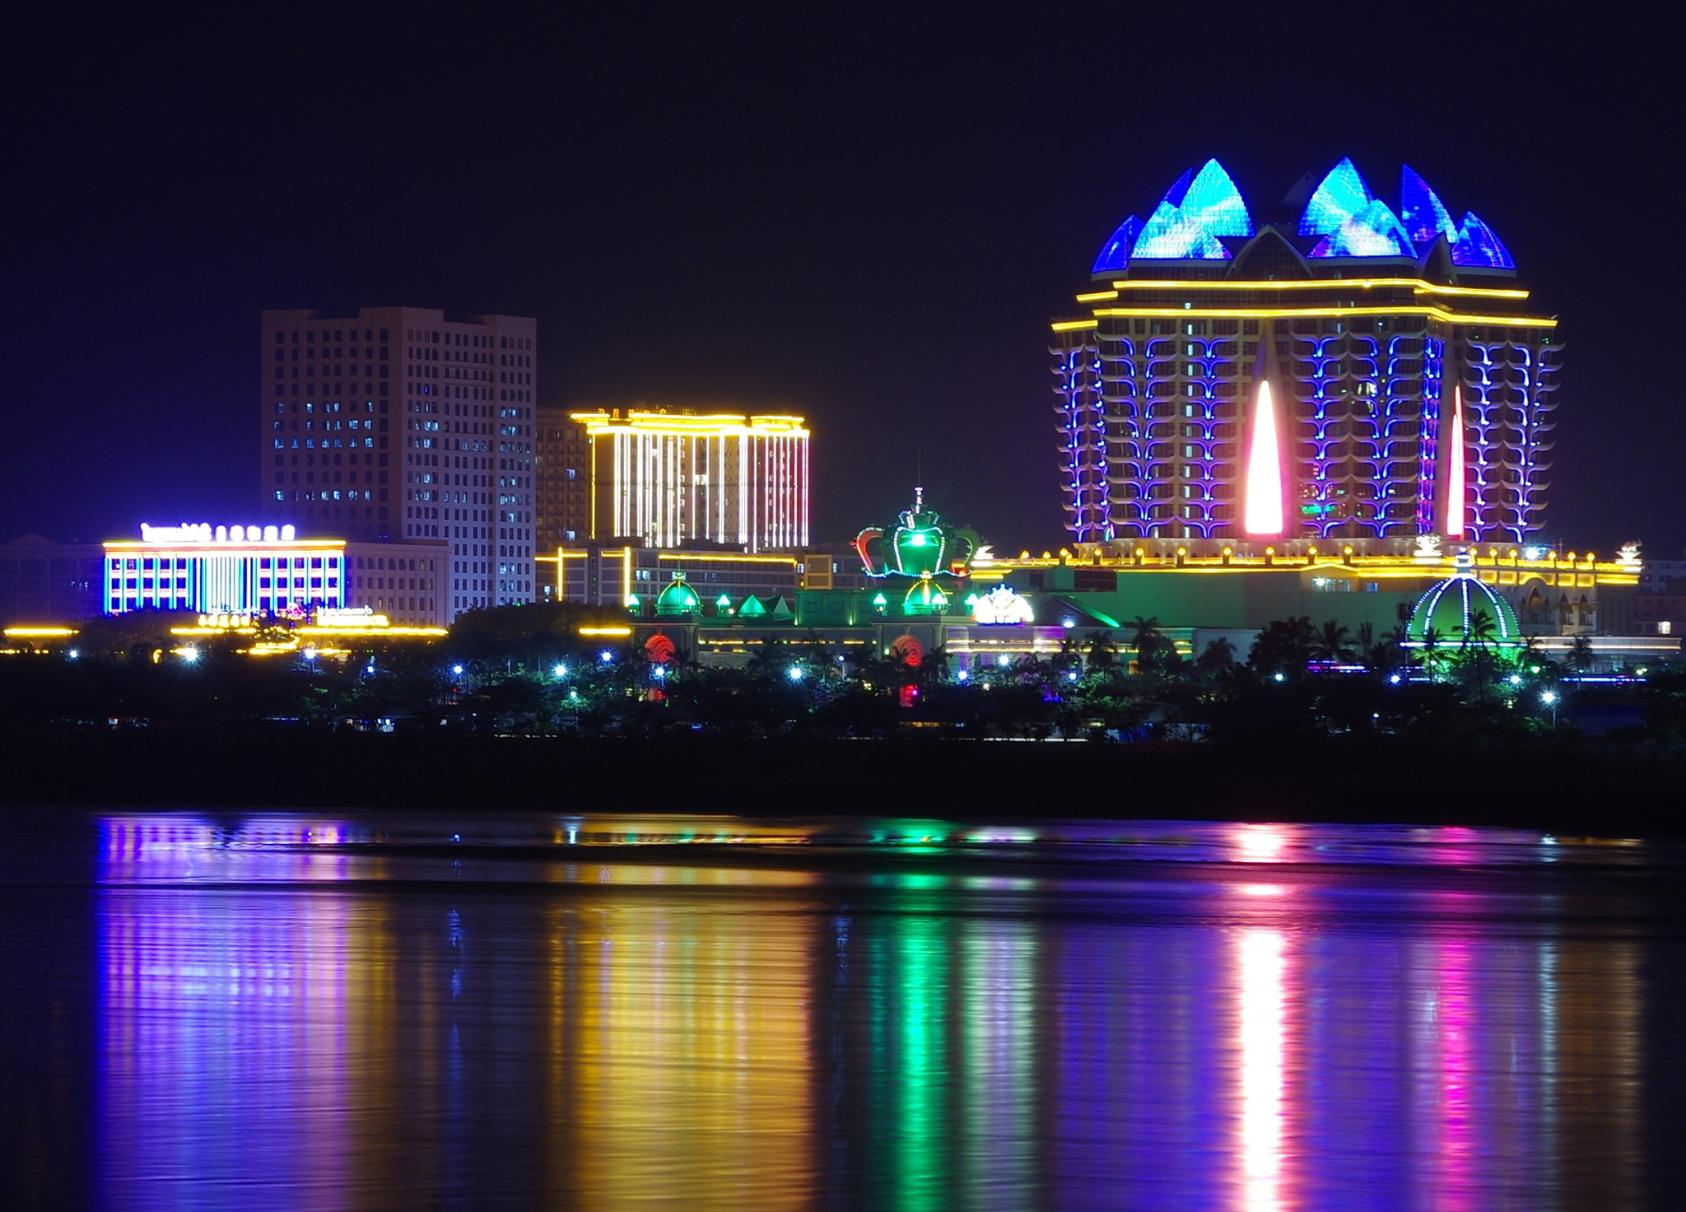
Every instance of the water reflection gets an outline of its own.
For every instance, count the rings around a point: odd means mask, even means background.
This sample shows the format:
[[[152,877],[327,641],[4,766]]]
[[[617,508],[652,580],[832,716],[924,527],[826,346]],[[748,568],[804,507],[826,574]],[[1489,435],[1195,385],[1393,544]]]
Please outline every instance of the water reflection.
[[[1408,842],[1311,827],[1181,826],[1180,843],[1135,825],[1096,824],[1096,831],[916,825],[845,860],[844,824],[690,825],[692,833],[777,840],[717,843],[706,862],[677,861],[675,824],[575,821],[576,857],[551,821],[510,821],[475,836],[446,821],[393,827],[302,818],[111,818],[101,825],[94,890],[92,1112],[93,1202],[120,1209],[245,1205],[325,1209],[376,1206],[899,1208],[1634,1206],[1656,1196],[1656,1172],[1675,1162],[1645,1153],[1645,1098],[1679,1110],[1681,1043],[1646,1017],[1647,997],[1680,966],[1681,907],[1575,855],[1518,869],[1513,840],[1464,835],[1390,861]],[[1151,862],[1097,867],[1095,846],[1152,848]],[[992,868],[975,853],[1052,846],[1027,866]],[[1355,878],[1354,853],[1385,865]]]

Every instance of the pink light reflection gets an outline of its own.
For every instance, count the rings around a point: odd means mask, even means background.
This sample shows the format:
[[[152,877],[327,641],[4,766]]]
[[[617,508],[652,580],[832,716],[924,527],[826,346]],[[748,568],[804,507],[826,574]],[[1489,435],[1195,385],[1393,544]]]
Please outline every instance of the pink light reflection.
[[[1281,1190],[1284,1163],[1286,1044],[1286,937],[1282,931],[1262,927],[1242,930],[1237,945],[1239,978],[1240,1106],[1241,1207],[1251,1212],[1272,1212],[1285,1206]]]

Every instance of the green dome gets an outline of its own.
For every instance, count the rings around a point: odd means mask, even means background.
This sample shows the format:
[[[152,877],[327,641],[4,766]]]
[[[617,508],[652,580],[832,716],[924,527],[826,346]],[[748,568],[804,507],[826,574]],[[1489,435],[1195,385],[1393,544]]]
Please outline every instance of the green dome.
[[[925,575],[912,584],[903,599],[903,614],[941,614],[948,606],[948,596],[934,581],[930,575]]]
[[[1470,634],[1471,624],[1479,612],[1485,612],[1493,624],[1486,641],[1499,646],[1515,646],[1521,643],[1520,629],[1513,607],[1492,589],[1472,575],[1464,573],[1437,582],[1421,596],[1413,609],[1408,626],[1408,639],[1421,643],[1431,627],[1445,646],[1460,646],[1477,638]]]
[[[658,615],[678,615],[698,612],[700,600],[695,590],[686,582],[685,575],[682,571],[675,573],[674,579],[661,591],[656,600],[656,611]]]

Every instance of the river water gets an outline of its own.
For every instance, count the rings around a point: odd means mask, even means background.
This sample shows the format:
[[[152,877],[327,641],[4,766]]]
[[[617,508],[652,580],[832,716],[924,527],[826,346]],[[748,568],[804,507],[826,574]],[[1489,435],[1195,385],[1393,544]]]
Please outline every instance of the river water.
[[[12,814],[0,898],[0,1058],[5,1206],[125,1208],[895,1208],[1602,1208],[1677,1205],[1685,1161],[1686,902],[1680,844],[1492,830],[1358,826],[828,819],[752,822],[729,817],[499,817],[480,812],[451,817],[337,819],[307,814]]]

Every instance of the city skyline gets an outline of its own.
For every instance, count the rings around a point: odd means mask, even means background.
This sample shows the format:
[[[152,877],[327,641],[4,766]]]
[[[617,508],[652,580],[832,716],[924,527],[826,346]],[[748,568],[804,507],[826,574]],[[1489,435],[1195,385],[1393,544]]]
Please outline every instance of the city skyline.
[[[568,23],[492,34],[462,52],[451,106],[377,61],[385,32],[356,25],[321,43],[286,31],[235,68],[214,66],[215,23],[187,32],[139,26],[127,42],[37,29],[19,43],[69,58],[71,87],[51,86],[23,62],[12,78],[30,100],[11,159],[35,186],[7,203],[14,230],[28,231],[4,325],[25,352],[13,417],[29,433],[71,414],[100,438],[45,461],[13,446],[0,534],[96,540],[126,531],[133,519],[239,515],[251,506],[251,347],[264,308],[319,307],[331,315],[374,303],[537,318],[537,407],[664,404],[805,414],[815,434],[813,538],[844,539],[920,477],[945,508],[1005,548],[1052,546],[1064,535],[1059,489],[1048,465],[1046,330],[1119,218],[1191,162],[1217,155],[1249,198],[1266,198],[1291,174],[1349,155],[1375,180],[1403,161],[1470,194],[1525,269],[1541,313],[1559,316],[1568,354],[1546,539],[1607,549],[1636,536],[1656,558],[1686,546],[1686,523],[1674,517],[1663,442],[1630,451],[1631,434],[1668,423],[1670,400],[1647,381],[1616,381],[1631,341],[1628,316],[1661,305],[1663,283],[1612,256],[1601,193],[1640,194],[1652,169],[1642,129],[1579,119],[1595,64],[1618,47],[1594,30],[1570,52],[1503,31],[1516,51],[1485,66],[1481,92],[1454,90],[1459,119],[1430,123],[1331,100],[1321,86],[1287,86],[1223,58],[1168,122],[1084,125],[1068,143],[1057,132],[1109,105],[1103,94],[1072,101],[1066,61],[988,25],[957,35],[915,19],[893,31],[767,22],[634,45],[625,30]],[[1426,63],[1411,68],[1411,96],[1437,97],[1459,71]],[[1170,85],[1178,68],[1147,57],[1133,69],[1139,89]],[[1224,24],[1203,16],[1184,30],[1190,45]],[[286,88],[305,67],[321,88]],[[1628,86],[1602,74],[1600,97]],[[998,86],[975,87],[981,64]]]

